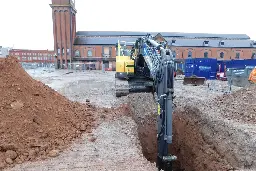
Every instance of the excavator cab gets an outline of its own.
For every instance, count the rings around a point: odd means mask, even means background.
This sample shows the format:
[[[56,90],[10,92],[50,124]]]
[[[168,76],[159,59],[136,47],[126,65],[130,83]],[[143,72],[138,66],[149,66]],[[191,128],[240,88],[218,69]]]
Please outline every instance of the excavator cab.
[[[116,55],[117,53],[116,60],[116,73],[115,77],[122,80],[123,79],[127,79],[132,76],[134,75],[134,60],[133,60],[130,58],[131,50],[128,49],[125,41],[118,41],[118,43],[116,45]]]

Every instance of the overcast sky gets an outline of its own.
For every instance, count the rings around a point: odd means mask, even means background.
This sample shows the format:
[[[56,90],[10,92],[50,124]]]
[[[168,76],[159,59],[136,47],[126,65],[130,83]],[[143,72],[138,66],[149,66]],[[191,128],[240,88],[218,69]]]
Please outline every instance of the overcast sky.
[[[126,1],[118,0],[76,0],[77,18],[77,31],[159,31],[201,33],[236,33],[249,35],[252,39],[256,40],[256,9],[256,0],[130,0]],[[16,48],[35,49],[53,49],[52,15],[50,6],[51,0],[0,0],[0,46],[8,46]]]

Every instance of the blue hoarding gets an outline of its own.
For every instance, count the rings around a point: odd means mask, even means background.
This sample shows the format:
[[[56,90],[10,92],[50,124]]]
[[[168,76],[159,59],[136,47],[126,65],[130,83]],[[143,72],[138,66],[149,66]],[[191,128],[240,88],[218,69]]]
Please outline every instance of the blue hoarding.
[[[207,58],[195,58],[193,59],[186,59],[185,62],[185,76],[187,77],[191,77],[189,76],[195,75],[199,77],[204,77],[207,79],[216,79],[216,73],[218,68],[217,67],[217,59]]]
[[[245,69],[246,66],[256,66],[256,59],[246,59],[244,60],[231,60],[226,62],[226,67],[229,68]]]

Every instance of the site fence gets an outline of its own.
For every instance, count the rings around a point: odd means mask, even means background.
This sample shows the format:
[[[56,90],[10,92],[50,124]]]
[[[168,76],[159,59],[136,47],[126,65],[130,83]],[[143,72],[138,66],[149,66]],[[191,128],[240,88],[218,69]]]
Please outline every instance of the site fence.
[[[49,68],[50,69],[55,68],[55,65],[52,63],[28,63],[22,62],[20,63],[23,68],[25,69],[29,69],[44,68]]]

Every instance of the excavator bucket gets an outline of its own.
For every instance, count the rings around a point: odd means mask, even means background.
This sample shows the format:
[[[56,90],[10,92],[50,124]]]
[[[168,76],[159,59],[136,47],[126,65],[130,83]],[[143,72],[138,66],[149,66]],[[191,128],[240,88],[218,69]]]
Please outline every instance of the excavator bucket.
[[[197,86],[200,85],[204,85],[205,81],[205,77],[195,77],[191,76],[193,77],[184,77],[183,85],[190,85],[188,84]]]

